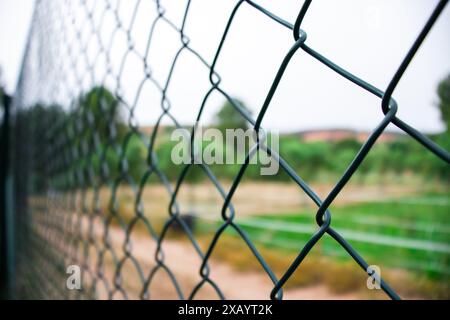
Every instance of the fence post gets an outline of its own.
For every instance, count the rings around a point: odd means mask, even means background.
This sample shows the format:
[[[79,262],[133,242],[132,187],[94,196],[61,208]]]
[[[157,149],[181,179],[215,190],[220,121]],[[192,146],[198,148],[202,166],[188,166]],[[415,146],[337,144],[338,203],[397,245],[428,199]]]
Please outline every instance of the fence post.
[[[10,170],[10,113],[11,99],[0,86],[0,106],[3,112],[0,135],[0,299],[9,299],[14,298],[14,225],[14,219],[12,207],[12,199],[13,195],[12,188],[12,176]]]

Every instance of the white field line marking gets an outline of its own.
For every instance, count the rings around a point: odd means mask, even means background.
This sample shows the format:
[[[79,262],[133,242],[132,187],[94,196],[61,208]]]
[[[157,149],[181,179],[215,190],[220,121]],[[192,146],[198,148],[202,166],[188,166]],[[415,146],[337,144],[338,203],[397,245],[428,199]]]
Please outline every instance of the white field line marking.
[[[393,198],[383,199],[376,199],[376,202],[389,203],[413,204],[437,205],[440,206],[450,206],[450,197],[418,197],[416,198],[403,198],[397,199]]]
[[[426,251],[450,254],[450,246],[446,243],[399,237],[387,236],[385,235],[354,231],[340,228],[338,231],[346,240],[356,241],[366,243],[395,247]],[[241,221],[236,224],[243,226],[254,227],[260,229],[278,231],[282,231],[297,234],[313,234],[318,228],[309,224],[291,223],[287,223],[256,218],[250,218],[243,221]],[[214,217],[202,214],[203,215],[195,215],[200,218],[218,222],[223,221]]]
[[[432,233],[450,234],[450,225],[442,223],[433,223],[415,222],[403,221],[394,219],[390,216],[386,216],[385,214],[376,215],[372,214],[361,214],[360,216],[352,214],[352,217],[342,217],[338,215],[333,216],[333,221],[345,221],[374,226],[385,227],[394,227],[398,229]],[[199,212],[201,216],[208,215],[208,212],[215,209],[214,207],[210,208],[207,206],[196,206],[193,211],[195,212]],[[263,220],[266,218],[263,217],[259,218],[253,218]],[[390,201],[381,201],[384,202],[392,202]],[[269,222],[273,220],[265,220]],[[254,219],[250,218],[245,218],[248,219]]]
[[[384,227],[394,227],[400,229],[410,230],[415,231],[420,231],[432,233],[433,232],[446,233],[450,233],[450,225],[446,224],[420,223],[407,222],[401,221],[397,221],[389,217],[383,215],[377,216],[373,215],[362,215],[359,217],[353,217],[348,219],[340,217],[333,217],[335,221],[345,220],[358,223],[369,225]]]
[[[392,263],[392,266],[402,268],[414,270],[427,271],[432,271],[444,274],[450,274],[450,269],[444,264],[440,263],[436,263],[436,261],[429,260],[427,261],[420,260],[411,261],[398,263]],[[283,248],[297,250],[301,250],[301,245],[300,245],[294,241],[274,239],[270,239],[266,237],[257,237],[251,239],[257,242],[267,245],[274,245],[278,247]],[[323,249],[323,252],[331,256],[343,257],[347,257],[348,253],[344,249],[338,250]]]

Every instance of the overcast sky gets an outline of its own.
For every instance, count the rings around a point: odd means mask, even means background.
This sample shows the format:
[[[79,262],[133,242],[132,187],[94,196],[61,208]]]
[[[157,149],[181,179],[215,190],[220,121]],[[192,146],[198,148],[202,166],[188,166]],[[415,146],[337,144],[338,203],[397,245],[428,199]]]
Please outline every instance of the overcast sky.
[[[428,0],[322,0],[313,2],[302,27],[308,34],[307,44],[331,60],[358,76],[384,90],[437,2]],[[303,52],[298,52],[292,60],[263,122],[264,128],[291,131],[321,128],[348,128],[366,130],[372,129],[381,119],[380,100],[339,76]],[[248,5],[244,5],[238,12],[218,63],[217,70],[223,79],[222,86],[226,91],[245,102],[255,115],[259,109],[281,62],[294,41],[291,32],[268,19]],[[436,103],[436,89],[438,82],[450,72],[450,7],[447,6],[409,68],[394,94],[399,106],[399,116],[423,132],[437,132],[443,129]],[[2,80],[10,92],[14,91],[20,67],[34,0],[0,0],[0,64],[3,69]],[[211,62],[230,13],[236,1],[226,0],[193,0],[185,33],[190,37],[192,46]],[[168,93],[172,103],[174,115],[183,123],[192,123],[195,117],[191,110],[197,110],[202,97],[208,88],[208,72],[193,58],[187,54],[181,57]],[[167,74],[169,63],[179,46],[178,35],[162,25],[157,28],[150,61],[155,76],[163,83]],[[152,124],[161,111],[149,101],[159,102],[153,95],[154,91],[149,86],[144,92],[136,107],[136,115],[141,124]],[[280,1],[261,0],[257,2],[293,23],[302,1],[287,0]],[[142,78],[142,66],[136,61],[128,60],[123,78],[124,90],[131,101]],[[141,8],[133,36],[138,46],[145,44],[151,20],[147,10],[153,10],[153,5]],[[161,0],[170,18],[179,23],[185,1],[177,0]],[[224,99],[216,94],[208,103],[205,113],[206,122],[210,122]],[[133,1],[123,1],[123,18],[128,17]],[[114,54],[120,60],[120,48]]]

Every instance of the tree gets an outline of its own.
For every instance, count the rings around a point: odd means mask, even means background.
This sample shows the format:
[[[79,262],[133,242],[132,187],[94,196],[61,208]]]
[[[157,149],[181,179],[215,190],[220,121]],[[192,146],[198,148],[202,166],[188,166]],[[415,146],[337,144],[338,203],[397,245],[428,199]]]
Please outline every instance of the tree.
[[[215,116],[216,124],[220,130],[231,129],[241,129],[245,130],[248,129],[249,125],[248,121],[245,118],[233,105],[228,99],[219,111]],[[249,115],[251,115],[251,111],[247,108],[243,102],[237,99],[234,99],[234,102],[245,112]]]
[[[437,92],[440,100],[438,106],[441,112],[441,116],[446,126],[447,132],[450,132],[450,73],[446,78],[439,83]]]
[[[57,140],[63,129],[62,125],[68,117],[61,106],[55,104],[51,105],[46,105],[38,103],[28,108],[19,108],[15,111],[12,131],[17,137],[18,143],[23,144],[18,149],[29,155],[29,159],[14,158],[13,162],[25,162],[23,170],[30,170],[29,172],[25,171],[20,173],[30,182],[30,187],[33,192],[44,192],[48,187],[51,176],[55,174],[54,170],[60,170],[64,162],[63,155],[57,144]],[[18,153],[13,156],[17,157]]]
[[[90,124],[95,126],[95,131],[99,134],[100,140],[104,144],[108,143],[108,138],[112,136],[114,131],[114,140],[119,143],[123,138],[127,131],[126,126],[123,121],[119,101],[109,90],[102,86],[92,87],[91,90],[79,98],[79,108],[77,108],[76,112],[81,112],[81,119],[76,117],[77,121],[82,121],[89,124],[89,119],[91,119]]]

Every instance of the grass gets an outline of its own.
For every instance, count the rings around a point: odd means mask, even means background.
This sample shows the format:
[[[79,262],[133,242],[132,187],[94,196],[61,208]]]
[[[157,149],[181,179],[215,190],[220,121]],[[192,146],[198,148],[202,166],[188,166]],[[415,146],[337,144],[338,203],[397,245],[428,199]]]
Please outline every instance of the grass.
[[[332,208],[332,227],[342,234],[354,247],[358,251],[371,262],[390,267],[396,267],[426,271],[429,276],[438,277],[449,274],[450,230],[450,203],[444,201],[449,197],[428,196],[421,200],[407,198],[395,201],[356,204]],[[252,239],[256,239],[270,247],[284,247],[288,249],[295,250],[307,241],[317,228],[315,221],[315,211],[307,210],[303,212],[293,212],[267,215],[237,220]],[[340,246],[330,236],[326,235],[320,241],[317,248],[324,254],[340,256],[346,254]]]
[[[331,208],[333,228],[342,234],[367,262],[381,267],[383,278],[387,279],[396,290],[410,297],[439,298],[450,298],[450,292],[450,199],[449,195],[436,193],[415,197],[408,197],[394,200],[353,204]],[[315,221],[315,213],[311,208],[298,212],[288,212],[259,215],[235,220],[258,246],[264,258],[278,276],[282,275],[317,228]],[[371,296],[366,287],[366,275],[340,246],[330,236],[325,235],[301,265],[299,269],[286,284],[287,288],[310,285],[319,282],[324,283],[332,290],[336,292],[359,291]],[[227,261],[240,271],[261,270],[260,265],[253,263],[256,259],[249,250],[244,250],[243,242],[234,231],[225,231],[224,240],[216,246],[214,257]],[[218,228],[214,223],[207,227],[202,223],[199,230],[201,234],[208,231],[202,229]]]
[[[392,200],[386,199],[386,195],[381,196],[384,201],[347,204],[331,207],[333,228],[343,235],[368,263],[380,266],[382,270],[382,276],[401,294],[411,297],[438,298],[450,298],[449,255],[450,231],[450,195],[441,192],[429,193]],[[317,228],[315,221],[315,212],[313,208],[305,207],[297,211],[282,209],[278,212],[259,214],[236,215],[236,221],[246,232],[258,248],[271,268],[279,278],[282,275]],[[366,286],[367,276],[338,244],[326,234],[319,242],[286,284],[286,289],[323,283],[333,291],[338,293],[353,292],[357,291],[370,298],[382,298],[386,296],[376,291],[369,291]],[[225,261],[240,271],[262,271],[261,267],[253,255],[234,232],[227,229],[214,250],[212,258]],[[212,232],[217,230],[219,221],[205,221],[200,218],[195,231],[204,252],[211,239]],[[119,211],[128,223],[133,214],[132,202],[124,200]],[[170,229],[167,237],[181,240],[186,237]],[[151,221],[159,233],[164,219],[155,219]],[[135,231],[145,231],[145,227],[141,223],[135,227]]]
[[[323,284],[331,291],[338,294],[357,293],[361,298],[374,299],[384,299],[388,297],[380,290],[369,290],[366,285],[367,275],[352,260],[340,261],[332,258],[319,255],[313,250],[312,254],[307,257],[286,283],[284,287],[286,290]],[[414,275],[401,270],[384,270],[382,276],[402,297],[411,298],[442,299],[450,299],[450,294],[448,283],[434,280],[427,277]],[[246,249],[241,240],[226,233],[220,240],[214,250],[211,258],[229,263],[234,269],[240,272],[264,272],[250,250]],[[258,250],[278,278],[284,273],[295,258],[295,253],[278,249],[258,246]],[[206,238],[202,237],[199,242],[205,246],[208,242]]]

